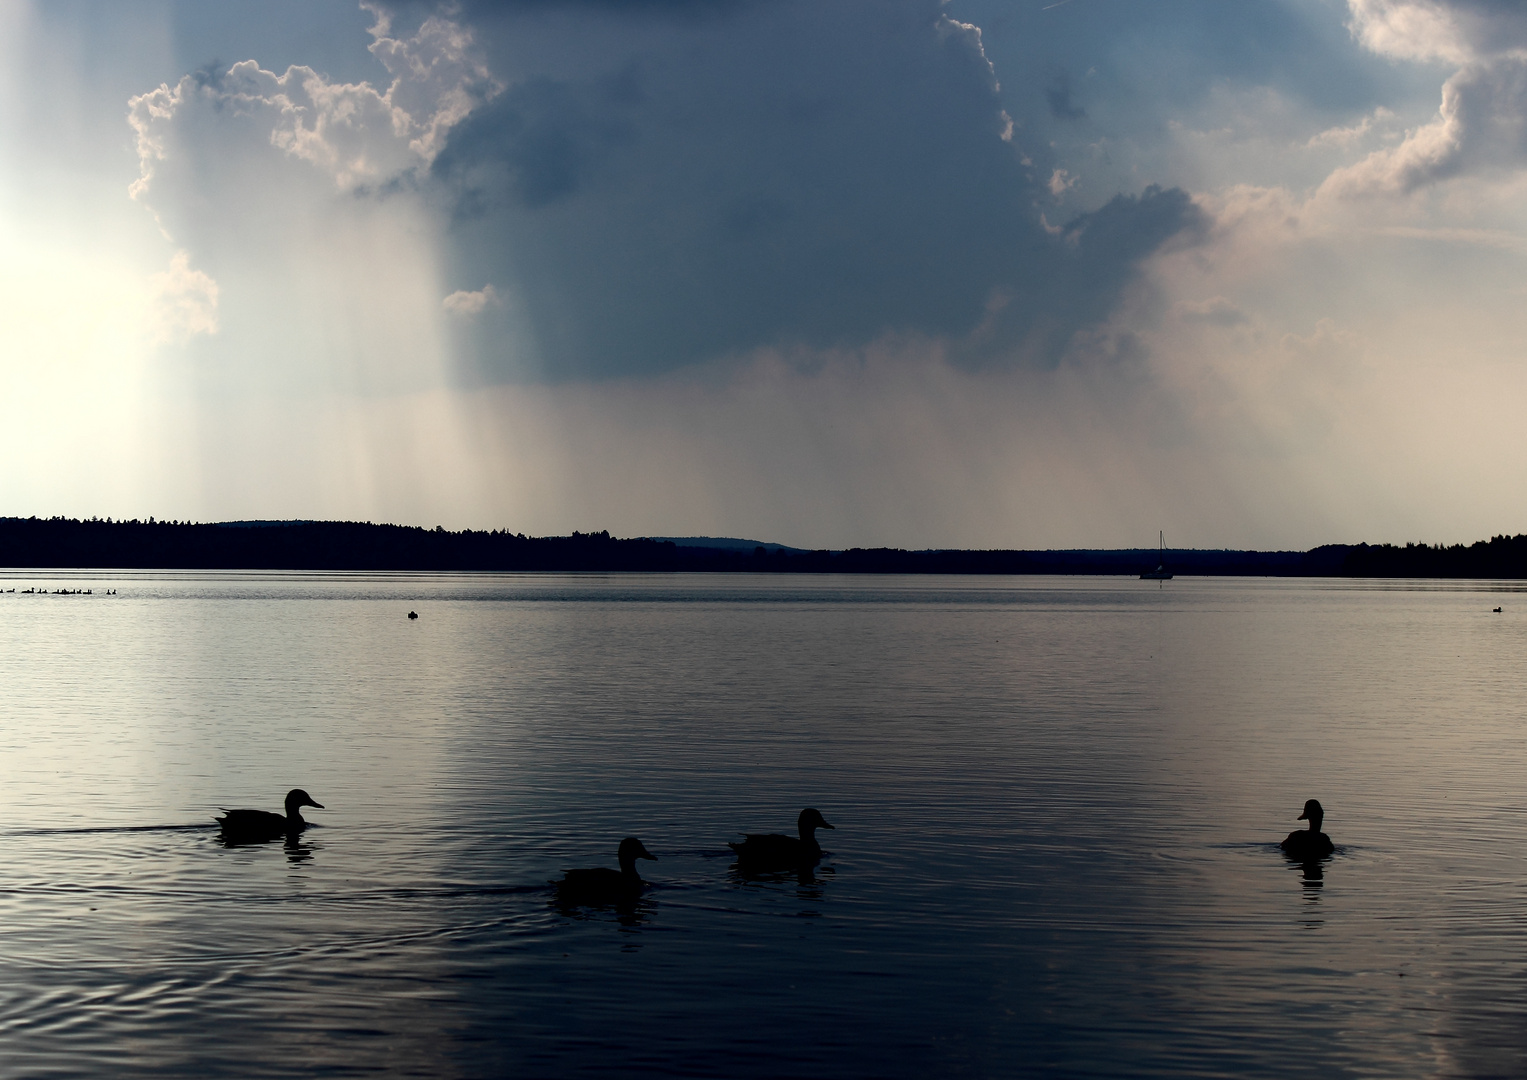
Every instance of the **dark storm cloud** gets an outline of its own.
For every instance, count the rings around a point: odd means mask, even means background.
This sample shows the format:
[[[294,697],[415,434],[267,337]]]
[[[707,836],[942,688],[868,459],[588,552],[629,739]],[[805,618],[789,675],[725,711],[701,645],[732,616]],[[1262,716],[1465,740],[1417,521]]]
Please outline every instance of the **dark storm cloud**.
[[[1174,120],[1182,120],[1217,92],[1236,87],[1268,87],[1302,107],[1344,115],[1394,101],[1398,85],[1409,77],[1384,60],[1356,50],[1341,17],[1325,3],[1225,3],[1221,0],[1081,0],[1056,8],[1015,4],[1008,0],[952,0],[950,11],[985,28],[985,48],[1000,74],[1009,110],[1034,133],[1064,131],[1070,118],[1057,115],[1051,106],[1057,70],[1069,76],[1072,106],[1082,105],[1099,133],[1141,138]]]
[[[612,14],[591,3],[574,8],[588,51],[516,84],[454,129],[432,169],[453,213],[454,286],[473,290],[488,281],[517,300],[471,327],[486,374],[594,377],[649,373],[762,345],[861,345],[889,331],[961,338],[984,325],[981,343],[961,353],[988,362],[1021,345],[1028,359],[1053,360],[1072,332],[1106,315],[1143,257],[1196,219],[1183,192],[1157,190],[1118,199],[1058,230],[1040,220],[1055,214],[1043,151],[1003,137],[1009,126],[977,30],[949,21],[933,0],[872,5],[842,2],[729,5],[727,17],[673,21],[662,4],[664,33],[621,40],[634,10]],[[547,26],[500,6],[476,28],[491,58],[503,49],[527,56],[526,38]],[[540,370],[520,372],[501,351],[508,319],[528,320]],[[568,31],[569,8],[557,9],[558,35]]]
[[[736,9],[766,1],[762,0],[470,0],[462,8],[468,17],[490,14],[495,11],[515,10],[536,11],[585,8],[644,17],[655,15],[708,15],[727,14]]]
[[[1176,237],[1191,243],[1206,226],[1202,216],[1185,191],[1152,186],[1139,196],[1119,195],[1096,211],[1073,218],[1059,233],[1057,246],[1029,267],[1012,292],[1002,295],[986,327],[959,351],[965,363],[987,365],[1001,361],[1015,343],[1022,343],[1021,355],[1042,361],[1057,357],[1077,330],[1097,324],[1109,315],[1124,288],[1135,278],[1141,260]]]
[[[495,204],[534,209],[576,195],[616,149],[634,137],[633,118],[628,107],[641,102],[634,80],[611,80],[607,87],[574,85],[539,77],[511,89],[493,106],[472,117],[453,136],[435,165],[437,174],[461,181],[459,213],[466,218],[489,213]],[[627,94],[617,91],[623,81],[631,83]]]

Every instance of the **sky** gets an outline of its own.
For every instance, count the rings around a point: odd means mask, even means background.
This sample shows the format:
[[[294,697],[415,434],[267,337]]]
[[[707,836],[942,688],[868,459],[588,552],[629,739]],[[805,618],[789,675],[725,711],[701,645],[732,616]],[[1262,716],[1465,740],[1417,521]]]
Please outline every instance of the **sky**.
[[[1029,548],[1152,546],[1301,549],[1327,542],[1464,542],[1527,528],[1527,4],[1506,0],[515,0],[471,2],[0,0],[0,515],[366,520],[554,534],[738,536],[802,546]]]

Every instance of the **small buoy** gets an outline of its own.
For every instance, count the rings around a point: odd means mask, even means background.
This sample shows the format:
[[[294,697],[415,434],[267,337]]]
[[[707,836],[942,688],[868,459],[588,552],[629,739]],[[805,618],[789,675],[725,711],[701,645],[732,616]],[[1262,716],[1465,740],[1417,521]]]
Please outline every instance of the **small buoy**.
[[[415,620],[419,618],[418,614],[414,611],[410,611],[407,616],[409,620]]]

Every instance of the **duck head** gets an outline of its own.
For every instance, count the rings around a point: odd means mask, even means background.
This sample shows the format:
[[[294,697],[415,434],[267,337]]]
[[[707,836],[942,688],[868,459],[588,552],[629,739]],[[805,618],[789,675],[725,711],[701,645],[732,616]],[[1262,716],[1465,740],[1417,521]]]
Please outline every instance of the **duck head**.
[[[814,808],[806,808],[800,814],[798,820],[799,835],[803,838],[809,837],[817,828],[834,829],[822,816],[819,811]]]
[[[1302,812],[1296,820],[1308,820],[1310,832],[1320,832],[1323,821],[1323,809],[1318,800],[1310,799],[1306,803]]]
[[[300,807],[307,806],[323,809],[323,805],[318,803],[303,789],[293,789],[287,795],[285,801],[286,817],[291,818],[295,817],[300,819]]]
[[[621,841],[618,851],[618,858],[622,871],[629,873],[635,873],[634,864],[636,859],[644,859],[658,862],[657,857],[648,852],[640,840],[634,837],[627,837]]]

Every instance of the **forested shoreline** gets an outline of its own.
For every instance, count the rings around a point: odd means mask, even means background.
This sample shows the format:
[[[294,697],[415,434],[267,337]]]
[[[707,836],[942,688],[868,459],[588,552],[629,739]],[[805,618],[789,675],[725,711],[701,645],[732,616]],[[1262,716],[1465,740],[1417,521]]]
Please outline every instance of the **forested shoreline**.
[[[605,531],[538,538],[504,530],[452,530],[360,522],[264,522],[196,523],[178,521],[0,517],[0,566],[11,568],[240,569],[363,571],[579,571],[1133,575],[1156,566],[1163,556],[1155,548],[1104,550],[908,550],[888,548],[807,551],[787,548],[744,549],[681,545],[667,540],[612,537]],[[1165,565],[1178,575],[1470,578],[1527,578],[1527,535],[1496,537],[1469,545],[1325,545],[1306,551],[1265,551],[1166,549]]]

